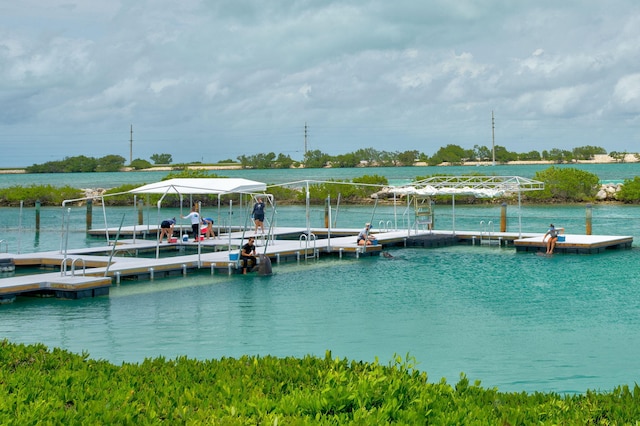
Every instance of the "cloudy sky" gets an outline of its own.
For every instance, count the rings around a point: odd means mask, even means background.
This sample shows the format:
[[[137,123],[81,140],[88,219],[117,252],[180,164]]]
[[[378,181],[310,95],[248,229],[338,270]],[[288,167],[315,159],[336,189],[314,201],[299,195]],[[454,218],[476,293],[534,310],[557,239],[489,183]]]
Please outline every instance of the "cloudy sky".
[[[198,161],[211,162],[259,153],[282,153],[300,161],[306,148],[336,155],[366,148],[388,151],[416,150],[431,156],[439,147],[454,143],[465,148],[492,145],[492,110],[495,116],[495,143],[515,152],[594,145],[613,151],[640,151],[640,3],[636,0],[359,0],[255,0],[1,0],[0,9],[0,167],[25,166],[77,155],[99,157],[116,153],[130,160],[130,125],[133,129],[133,158],[148,159],[154,153],[171,153],[175,162]]]

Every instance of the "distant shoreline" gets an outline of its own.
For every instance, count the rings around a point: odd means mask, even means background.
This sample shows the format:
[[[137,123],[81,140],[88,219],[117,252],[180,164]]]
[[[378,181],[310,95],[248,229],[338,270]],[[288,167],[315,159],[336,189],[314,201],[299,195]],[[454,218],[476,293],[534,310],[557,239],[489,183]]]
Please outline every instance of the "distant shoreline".
[[[606,164],[619,163],[619,164],[640,162],[640,159],[634,154],[627,154],[623,161],[618,161],[608,155],[596,155],[593,160],[577,160],[566,163],[559,163],[555,161],[511,161],[503,163],[495,163],[498,165],[542,165],[571,164]],[[430,166],[426,163],[422,162],[416,162],[412,167],[436,167],[459,166],[492,166],[492,161],[467,161],[467,162],[451,164],[446,162],[434,166]],[[242,170],[242,165],[188,165],[187,168],[193,170]],[[122,168],[121,172],[147,172],[172,171],[183,168],[179,166],[158,166],[145,169],[135,170],[129,167]],[[0,174],[26,174],[26,168],[15,168],[13,169],[0,169]],[[368,168],[368,166],[361,166],[357,168]]]

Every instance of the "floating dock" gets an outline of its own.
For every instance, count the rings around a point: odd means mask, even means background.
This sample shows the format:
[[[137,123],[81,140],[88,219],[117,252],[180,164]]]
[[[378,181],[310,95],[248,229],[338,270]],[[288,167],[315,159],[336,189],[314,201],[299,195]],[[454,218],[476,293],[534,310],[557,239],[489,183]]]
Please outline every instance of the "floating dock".
[[[192,240],[158,244],[156,240],[136,239],[137,230],[126,230],[133,238],[110,242],[101,247],[70,249],[66,253],[56,252],[2,255],[5,262],[10,258],[16,270],[13,276],[0,279],[0,303],[10,302],[20,295],[75,299],[108,295],[110,286],[125,280],[153,280],[157,278],[185,275],[204,270],[213,273],[233,274],[241,272],[237,258],[241,245],[254,233],[237,231],[197,242]],[[278,227],[272,229],[269,237],[258,236],[256,240],[256,252],[269,258],[270,262],[277,264],[292,261],[300,262],[325,256],[348,257],[378,256],[385,247],[414,247],[433,248],[463,244],[467,245],[513,247],[519,252],[546,252],[546,245],[542,240],[542,234],[527,234],[502,232],[488,233],[466,231],[394,230],[374,232],[379,244],[359,247],[356,242],[359,229],[337,229]],[[595,254],[606,250],[631,248],[633,239],[629,236],[594,236],[569,234],[564,241],[556,244],[556,254]],[[117,229],[95,230],[95,236],[116,235]],[[37,272],[20,275],[19,271],[25,268],[39,269]]]

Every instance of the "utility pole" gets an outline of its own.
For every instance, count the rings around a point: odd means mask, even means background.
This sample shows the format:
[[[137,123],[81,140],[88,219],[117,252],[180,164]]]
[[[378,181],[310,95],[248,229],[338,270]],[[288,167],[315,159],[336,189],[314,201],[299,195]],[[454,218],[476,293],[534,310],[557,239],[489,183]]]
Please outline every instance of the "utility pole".
[[[307,124],[305,121],[304,132],[304,158],[306,158],[307,154],[307,143],[308,129]]]
[[[133,136],[133,128],[131,123],[130,128],[130,163],[128,164],[131,164],[133,160],[132,157]]]
[[[492,109],[492,166],[495,166],[495,125],[494,112]]]

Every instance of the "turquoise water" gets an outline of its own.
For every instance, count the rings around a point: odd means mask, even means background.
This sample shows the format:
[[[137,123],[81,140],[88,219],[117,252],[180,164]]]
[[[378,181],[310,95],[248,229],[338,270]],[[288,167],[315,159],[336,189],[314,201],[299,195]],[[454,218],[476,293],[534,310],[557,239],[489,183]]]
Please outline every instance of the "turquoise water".
[[[234,170],[210,171],[222,177],[240,177],[272,184],[278,184],[303,180],[349,179],[366,175],[385,175],[391,184],[402,184],[410,182],[418,176],[429,176],[438,174],[451,175],[475,173],[488,175],[517,176],[533,178],[536,172],[547,169],[550,165],[498,165],[483,167],[470,166],[430,167],[389,167],[317,169]],[[141,172],[122,173],[84,173],[62,174],[22,174],[12,175],[0,174],[0,187],[19,185],[41,184],[46,181],[57,186],[68,185],[79,188],[111,188],[126,184],[142,184],[160,181],[168,172]],[[624,163],[620,164],[590,164],[556,165],[561,168],[576,168],[596,174],[604,182],[618,182],[640,176],[640,163]]]
[[[0,307],[0,335],[16,342],[40,342],[78,352],[88,351],[92,357],[116,362],[139,362],[147,357],[164,356],[170,358],[182,355],[202,359],[251,354],[285,356],[322,355],[329,349],[337,357],[388,363],[395,353],[414,356],[433,382],[443,377],[455,384],[461,372],[487,386],[506,391],[554,391],[564,393],[584,392],[588,389],[608,390],[619,384],[632,384],[638,380],[640,341],[640,290],[637,249],[594,256],[555,256],[551,258],[515,253],[512,249],[464,246],[435,249],[392,249],[393,258],[330,259],[275,266],[275,275],[268,277],[197,274],[183,278],[124,284],[112,289],[110,296],[76,301],[24,299]]]
[[[607,391],[620,384],[634,385],[640,373],[640,291],[639,206],[597,205],[593,207],[593,231],[598,234],[634,236],[634,249],[593,255],[558,255],[548,258],[507,248],[462,246],[432,249],[391,249],[393,258],[325,259],[275,265],[273,277],[210,275],[208,271],[183,277],[144,282],[127,282],[112,288],[110,296],[75,301],[22,298],[0,308],[0,336],[16,342],[40,342],[116,363],[141,361],[146,358],[186,356],[201,359],[250,354],[285,356],[322,355],[329,349],[337,357],[388,363],[394,354],[414,356],[431,381],[457,382],[461,372],[486,387],[497,387],[503,391],[549,391],[575,393],[591,389]],[[42,208],[41,232],[35,235],[33,209],[0,209],[1,251],[40,251],[60,248],[62,208]],[[523,232],[545,232],[549,221],[566,228],[568,233],[584,233],[586,206],[529,206],[508,206],[508,231],[517,231],[520,212]],[[371,207],[343,207],[337,213],[337,226],[360,227],[363,222],[402,224],[402,210],[386,206],[372,211]],[[478,230],[480,221],[499,223],[500,206],[456,206],[455,229]],[[104,245],[104,241],[85,237],[85,208],[72,208],[69,247]],[[306,226],[306,213],[303,207],[282,207],[274,217],[283,226]],[[107,209],[109,227],[136,220],[136,213],[130,208]],[[454,220],[451,205],[436,205],[436,228],[450,230]],[[312,226],[323,226],[324,208],[313,208],[309,215]],[[156,210],[145,211],[145,222],[156,223]],[[99,210],[94,209],[94,224],[100,225]]]

